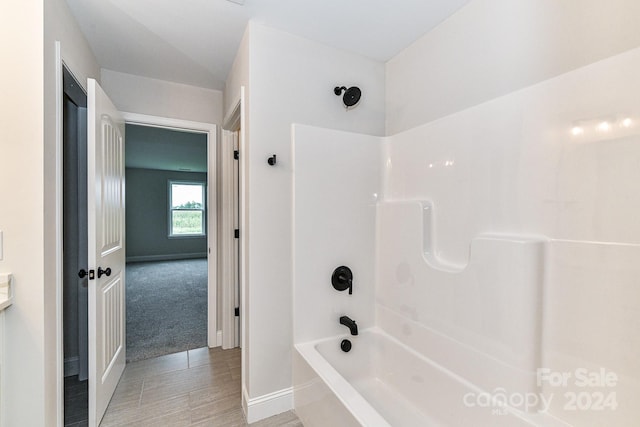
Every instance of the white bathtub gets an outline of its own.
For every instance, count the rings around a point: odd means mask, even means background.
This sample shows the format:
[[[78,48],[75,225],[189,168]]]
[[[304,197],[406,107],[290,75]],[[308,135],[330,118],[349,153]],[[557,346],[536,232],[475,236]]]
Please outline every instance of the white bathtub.
[[[548,424],[534,416],[522,414],[512,409],[500,410],[493,406],[477,405],[475,398],[483,391],[420,355],[377,328],[369,328],[355,337],[341,336],[295,345],[294,366],[294,399],[296,412],[306,427],[334,425],[375,427],[380,426],[410,427],[415,426],[506,426],[510,427]],[[340,343],[345,337],[353,342],[352,350],[346,354],[340,348]]]

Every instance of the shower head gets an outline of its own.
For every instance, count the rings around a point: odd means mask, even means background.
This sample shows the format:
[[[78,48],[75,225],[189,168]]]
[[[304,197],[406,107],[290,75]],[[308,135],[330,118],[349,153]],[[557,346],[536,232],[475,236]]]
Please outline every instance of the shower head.
[[[345,86],[338,86],[334,88],[334,93],[338,96],[340,96],[344,90],[343,101],[346,108],[352,107],[356,105],[359,101],[361,97],[361,91],[358,87],[354,86],[347,89]]]

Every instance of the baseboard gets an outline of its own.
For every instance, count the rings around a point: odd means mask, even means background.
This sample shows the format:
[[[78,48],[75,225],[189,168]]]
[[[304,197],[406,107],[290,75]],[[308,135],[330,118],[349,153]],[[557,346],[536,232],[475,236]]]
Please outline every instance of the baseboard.
[[[248,397],[248,393],[246,389],[243,384],[242,389],[242,397],[241,401],[242,407],[245,417],[245,419],[247,419],[248,411],[248,402],[249,398]]]
[[[126,263],[143,262],[156,261],[175,260],[190,259],[203,258],[207,258],[207,252],[201,253],[182,253],[174,254],[156,255],[136,256],[132,256],[126,257]]]
[[[76,357],[65,358],[64,361],[64,377],[78,375],[79,371],[79,360],[78,356],[74,356]]]
[[[253,399],[249,399],[246,388],[243,388],[243,397],[242,401],[243,407],[247,421],[250,424],[258,421],[293,409],[293,386],[285,389],[264,395]]]

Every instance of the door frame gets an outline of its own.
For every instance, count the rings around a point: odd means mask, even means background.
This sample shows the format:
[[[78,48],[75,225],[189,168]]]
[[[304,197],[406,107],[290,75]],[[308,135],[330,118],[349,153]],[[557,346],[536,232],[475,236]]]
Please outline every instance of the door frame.
[[[234,191],[233,186],[235,181],[234,161],[234,146],[235,134],[238,133],[238,151],[240,151],[242,129],[241,124],[241,100],[238,100],[223,123],[221,134],[220,155],[220,199],[222,203],[220,207],[219,250],[219,282],[221,286],[221,315],[222,349],[236,348],[239,344],[236,334],[235,297],[237,291],[235,288],[236,276],[241,276],[236,267],[236,262],[240,262],[240,254],[236,251],[235,244],[236,239],[233,234],[234,224]],[[237,277],[238,283],[241,277]],[[240,237],[244,233],[240,232]]]
[[[55,315],[56,319],[56,418],[56,423],[59,427],[64,425],[64,352],[63,329],[63,249],[63,104],[64,100],[63,85],[63,64],[60,41],[55,41],[55,99],[56,105],[55,128],[55,213],[56,217],[55,222],[55,261],[56,269],[55,273],[56,301]],[[69,71],[73,74],[73,68],[67,67]]]
[[[247,137],[248,133],[247,108],[247,92],[245,86],[240,86],[240,90],[223,121],[223,128],[230,129],[239,127],[240,131],[238,136],[239,154],[239,217],[240,239],[239,270],[240,302],[240,334],[241,360],[241,373],[242,405],[244,413],[248,412],[248,360],[249,347],[248,338],[248,326],[249,314],[247,309],[248,305],[249,281],[249,253],[248,248],[250,229],[248,220],[249,198],[249,177],[248,166],[249,153]]]
[[[207,343],[209,348],[221,346],[222,333],[218,331],[217,318],[217,295],[218,291],[217,280],[217,219],[218,204],[217,183],[217,152],[218,146],[217,125],[210,123],[199,122],[126,112],[121,112],[126,124],[160,128],[185,132],[207,134],[207,253],[208,276],[207,331]]]

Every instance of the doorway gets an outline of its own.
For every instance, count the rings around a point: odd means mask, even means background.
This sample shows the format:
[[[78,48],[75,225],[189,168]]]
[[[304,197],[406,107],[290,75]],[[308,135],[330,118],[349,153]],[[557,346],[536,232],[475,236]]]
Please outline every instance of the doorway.
[[[126,217],[127,287],[126,302],[127,334],[127,363],[208,346],[207,324],[208,258],[207,230],[216,226],[207,224],[207,175],[209,170],[206,133],[134,124],[126,124]]]
[[[63,270],[64,380],[65,425],[88,420],[88,304],[87,277],[80,278],[77,273],[87,266],[87,218],[86,214],[87,198],[87,164],[86,160],[87,134],[87,96],[82,87],[65,66],[63,72],[63,254]]]
[[[206,139],[206,151],[199,153],[206,159],[206,186],[204,199],[207,208],[204,213],[206,229],[205,247],[207,286],[207,321],[206,342],[208,347],[221,346],[221,334],[218,330],[217,309],[218,296],[217,275],[217,242],[218,230],[216,226],[218,215],[216,159],[218,146],[217,141],[217,127],[213,124],[160,117],[134,113],[122,113],[127,125],[127,132],[135,126],[149,131],[152,129],[179,132],[185,134],[195,134]],[[136,254],[127,252],[128,261],[165,261],[161,259],[145,258],[135,258]],[[202,252],[188,252],[187,261],[202,256]],[[180,310],[179,304],[174,304],[170,307],[166,307],[165,310]],[[183,162],[178,168],[189,169],[188,163]],[[170,215],[170,212],[167,206],[163,212],[167,219]],[[165,183],[165,190],[168,201],[169,184]],[[151,148],[147,147],[145,151],[148,156]],[[170,233],[167,222],[167,233]]]

